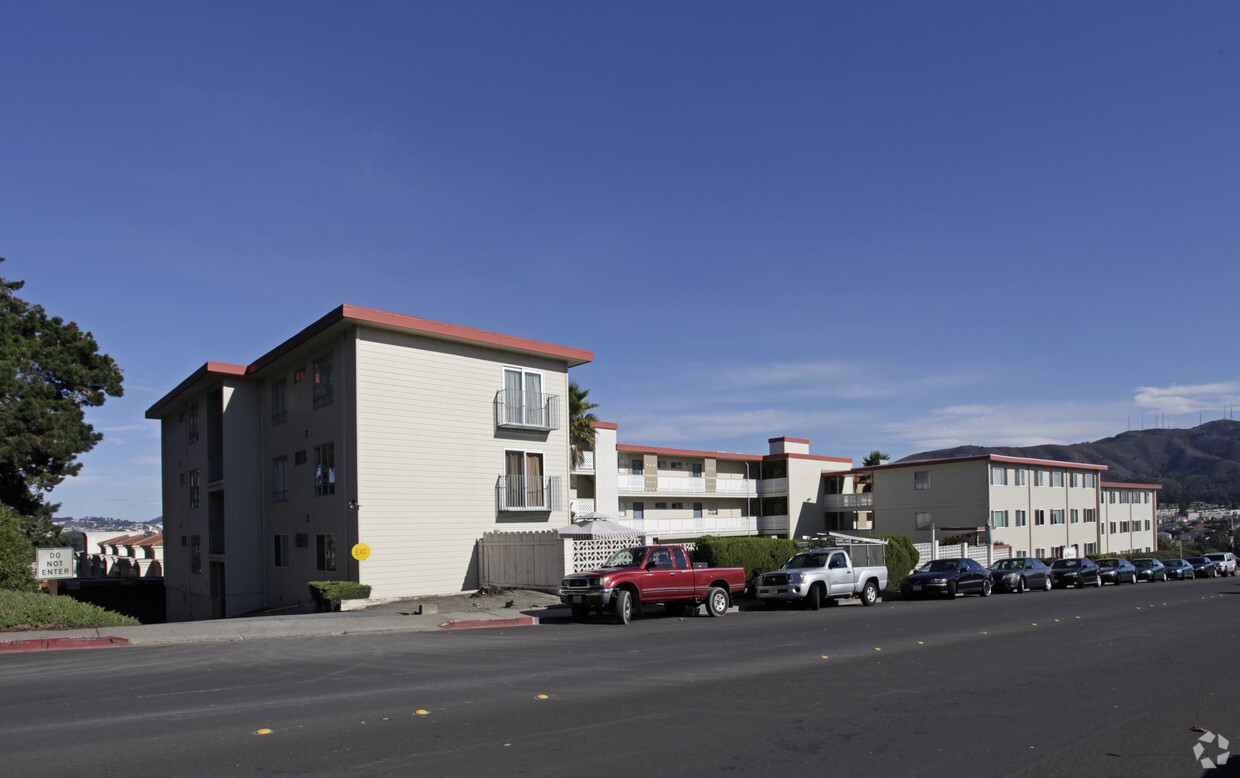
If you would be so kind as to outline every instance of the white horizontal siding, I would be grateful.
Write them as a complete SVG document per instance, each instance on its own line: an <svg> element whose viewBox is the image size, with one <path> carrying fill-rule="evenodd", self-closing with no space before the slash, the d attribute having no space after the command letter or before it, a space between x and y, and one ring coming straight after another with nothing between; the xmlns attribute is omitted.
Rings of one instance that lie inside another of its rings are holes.
<svg viewBox="0 0 1240 778"><path fill-rule="evenodd" d="M533 354L525 358L472 344L452 344L411 335L361 329L357 345L357 440L359 540L372 548L371 558L361 563L361 581L372 586L372 597L404 596L461 591L478 587L475 543L484 533L498 529L523 530L554 528L569 523L567 511L506 516L502 525L497 519L495 485L504 468L504 450L510 448L543 452L545 475L560 476L561 504L567 506L568 467L567 446L567 373L563 364ZM503 365L516 365L544 372L544 392L561 396L559 429L544 433L496 429L493 400L502 383Z"/></svg>

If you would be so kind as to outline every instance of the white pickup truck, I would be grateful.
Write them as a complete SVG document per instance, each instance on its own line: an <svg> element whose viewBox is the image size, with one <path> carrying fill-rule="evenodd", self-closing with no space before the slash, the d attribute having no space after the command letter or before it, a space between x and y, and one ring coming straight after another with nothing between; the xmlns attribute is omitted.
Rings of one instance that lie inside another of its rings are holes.
<svg viewBox="0 0 1240 778"><path fill-rule="evenodd" d="M758 597L768 603L779 601L802 601L812 610L817 610L824 604L833 604L840 599L859 598L864 605L869 606L877 602L881 591L888 586L888 572L885 559L885 540L851 543L848 548L840 547L814 548L797 554L787 561L781 569L760 575L757 580L756 592Z"/></svg>

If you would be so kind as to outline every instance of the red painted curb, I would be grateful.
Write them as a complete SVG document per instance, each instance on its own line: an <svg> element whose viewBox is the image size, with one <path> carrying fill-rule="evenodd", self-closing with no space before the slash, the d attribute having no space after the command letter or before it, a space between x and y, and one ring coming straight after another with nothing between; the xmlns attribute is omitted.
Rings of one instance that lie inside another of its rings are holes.
<svg viewBox="0 0 1240 778"><path fill-rule="evenodd" d="M521 617L519 618L495 619L445 622L439 625L439 628L447 630L460 629L487 628L522 626L530 626L538 623L535 617Z"/></svg>
<svg viewBox="0 0 1240 778"><path fill-rule="evenodd" d="M87 648L100 648L126 646L130 644L129 639L114 637L102 638L58 638L12 641L0 641L0 653L63 650Z"/></svg>

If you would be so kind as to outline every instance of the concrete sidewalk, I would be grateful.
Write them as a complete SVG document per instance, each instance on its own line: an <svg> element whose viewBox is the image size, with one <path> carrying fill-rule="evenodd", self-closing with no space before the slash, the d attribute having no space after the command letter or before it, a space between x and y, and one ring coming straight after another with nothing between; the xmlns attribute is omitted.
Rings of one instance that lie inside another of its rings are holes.
<svg viewBox="0 0 1240 778"><path fill-rule="evenodd" d="M133 626L66 630L50 630L4 633L0 639L0 653L126 646L138 646L283 638L528 626L536 625L546 615L568 615L566 606L545 604L514 608L498 603L493 608L434 612L438 608L425 608L426 600L400 608L397 604L372 609L335 613L280 615Z"/></svg>

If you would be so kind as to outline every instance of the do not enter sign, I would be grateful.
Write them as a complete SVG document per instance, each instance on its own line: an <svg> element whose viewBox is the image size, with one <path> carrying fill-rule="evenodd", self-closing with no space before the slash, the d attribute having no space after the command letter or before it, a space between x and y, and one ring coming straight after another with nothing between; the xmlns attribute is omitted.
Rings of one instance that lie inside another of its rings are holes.
<svg viewBox="0 0 1240 778"><path fill-rule="evenodd" d="M36 548L37 555L36 568L36 579L45 581L72 578L76 577L74 551L71 547L57 547L53 548Z"/></svg>

